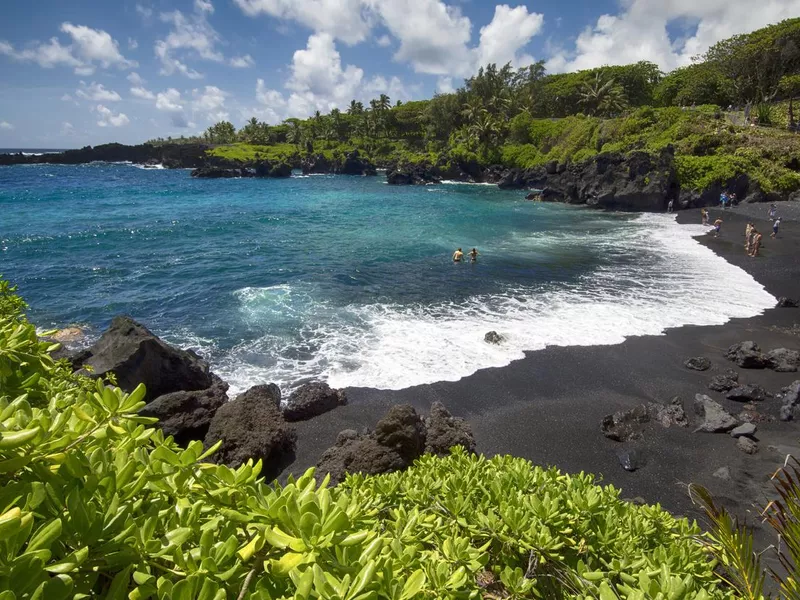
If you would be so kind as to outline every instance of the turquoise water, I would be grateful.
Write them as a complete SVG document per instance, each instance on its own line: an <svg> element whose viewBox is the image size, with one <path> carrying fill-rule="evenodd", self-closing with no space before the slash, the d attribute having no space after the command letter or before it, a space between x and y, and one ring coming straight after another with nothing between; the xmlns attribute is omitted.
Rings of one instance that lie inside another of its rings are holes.
<svg viewBox="0 0 800 600"><path fill-rule="evenodd" d="M710 324L759 312L775 302L754 280L690 239L703 228L677 226L670 216L604 213L575 207L528 202L521 193L501 191L493 186L453 184L411 188L387 186L384 177L310 176L279 180L195 180L184 170L145 170L127 164L76 166L39 165L0 168L0 273L17 284L31 306L31 317L41 326L83 325L95 338L115 314L128 313L168 340L200 351L237 392L251 384L277 381L285 390L310 379L326 379L333 384L395 388L463 377L482 367L499 366L545 345L606 344L684 324ZM478 263L454 264L450 257L457 246L480 251ZM499 347L483 343L483 335L494 328L509 339Z"/></svg>

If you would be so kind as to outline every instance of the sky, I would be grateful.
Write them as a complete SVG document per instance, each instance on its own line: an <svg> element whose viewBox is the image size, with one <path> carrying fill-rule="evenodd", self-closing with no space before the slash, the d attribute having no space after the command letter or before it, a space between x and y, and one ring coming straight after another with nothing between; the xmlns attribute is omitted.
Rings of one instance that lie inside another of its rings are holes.
<svg viewBox="0 0 800 600"><path fill-rule="evenodd" d="M394 101L420 99L457 88L483 64L511 62L516 68L543 59L550 73L650 60L666 71L688 64L718 40L800 15L800 0L543 0L503 3L487 0L113 0L34 0L5 8L0 33L0 148L71 148L108 142L139 143L151 138L198 134L218 120L230 120L238 127L252 116L275 125L285 119L345 108L352 98L365 102L385 92Z"/></svg>

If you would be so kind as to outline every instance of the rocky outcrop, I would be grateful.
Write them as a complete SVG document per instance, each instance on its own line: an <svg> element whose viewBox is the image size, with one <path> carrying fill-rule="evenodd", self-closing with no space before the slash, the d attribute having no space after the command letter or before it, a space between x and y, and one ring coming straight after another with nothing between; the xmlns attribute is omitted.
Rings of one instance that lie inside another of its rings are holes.
<svg viewBox="0 0 800 600"><path fill-rule="evenodd" d="M255 173L249 169L245 168L226 168L211 166L205 166L194 169L191 173L191 177L196 178L207 178L211 179L224 178L243 178L254 177Z"/></svg>
<svg viewBox="0 0 800 600"><path fill-rule="evenodd" d="M18 154L0 154L0 166L22 164L84 164L92 162L131 162L137 164L162 164L168 168L196 168L205 164L208 146L201 144L128 145L112 143L95 146L87 146L83 148L59 153L44 154L37 156Z"/></svg>
<svg viewBox="0 0 800 600"><path fill-rule="evenodd" d="M652 402L640 405L625 411L619 411L611 415L605 416L601 422L601 431L607 438L620 442L628 442L643 438L644 425L652 421L659 424L666 429L671 426L688 427L688 419L686 415L680 398L676 397L668 404L661 404Z"/></svg>
<svg viewBox="0 0 800 600"><path fill-rule="evenodd" d="M497 345L502 343L505 338L500 334L495 331L490 331L485 334L484 339L485 343L493 344Z"/></svg>
<svg viewBox="0 0 800 600"><path fill-rule="evenodd" d="M738 386L739 374L735 371L729 368L725 373L714 376L708 386L709 389L719 392L726 392Z"/></svg>
<svg viewBox="0 0 800 600"><path fill-rule="evenodd" d="M434 172L429 166L423 165L412 165L414 166L397 167L392 169L387 172L387 183L391 185L419 185L436 184L442 181L441 177Z"/></svg>
<svg viewBox="0 0 800 600"><path fill-rule="evenodd" d="M310 383L302 386L291 394L283 409L283 417L290 422L307 420L332 410L347 403L347 398L344 390L335 390L325 383Z"/></svg>
<svg viewBox="0 0 800 600"><path fill-rule="evenodd" d="M209 388L193 391L178 391L160 396L142 408L138 413L142 416L159 418L157 425L166 435L172 435L178 443L183 446L194 440L203 440L207 434L210 424L218 409L224 405L228 400L227 396L228 384L212 374L213 383Z"/></svg>
<svg viewBox="0 0 800 600"><path fill-rule="evenodd" d="M360 434L352 430L345 430L339 434L336 445L326 451L322 456L317 466L318 476L329 474L334 484L343 481L347 473L379 474L405 469L424 453L446 454L453 445L463 445L470 451L474 451L474 439L467 423L462 419L452 417L440 403L434 403L430 415L424 422L411 405L394 405L378 423L373 431Z"/></svg>
<svg viewBox="0 0 800 600"><path fill-rule="evenodd" d="M334 172L339 174L368 176L372 175L376 175L377 171L374 164L360 155L357 149L346 155L341 163L336 166Z"/></svg>
<svg viewBox="0 0 800 600"><path fill-rule="evenodd" d="M697 357L693 357L688 359L684 362L684 366L689 369L699 371L706 371L710 369L712 365L711 361L706 357L701 356Z"/></svg>
<svg viewBox="0 0 800 600"><path fill-rule="evenodd" d="M783 348L778 348L767 353L767 366L771 369L777 372L796 372L800 363L800 352Z"/></svg>
<svg viewBox="0 0 800 600"><path fill-rule="evenodd" d="M768 359L761 351L760 347L754 341L746 341L730 346L726 353L726 358L735 363L741 368L752 369L762 369L768 367Z"/></svg>
<svg viewBox="0 0 800 600"><path fill-rule="evenodd" d="M214 382L207 363L193 352L178 349L167 344L153 334L145 327L127 316L118 316L113 319L109 328L83 356L80 366L90 368L85 370L85 374L95 377L101 377L107 373L113 373L120 388L130 393L140 383L147 387L147 400L172 392L202 390L211 387Z"/></svg>
<svg viewBox="0 0 800 600"><path fill-rule="evenodd" d="M798 308L798 301L785 297L780 297L776 304L776 308Z"/></svg>
<svg viewBox="0 0 800 600"><path fill-rule="evenodd" d="M762 387L754 384L744 384L727 391L726 398L734 401L751 403L754 402L761 402L767 399L769 395Z"/></svg>
<svg viewBox="0 0 800 600"><path fill-rule="evenodd" d="M263 474L268 479L276 477L287 464L293 459L297 436L293 427L286 423L281 413L280 406L281 395L279 389L273 384L255 386L219 408L211 421L204 442L207 448L222 440L222 446L210 459L235 468L250 459L263 461Z"/></svg>
<svg viewBox="0 0 800 600"><path fill-rule="evenodd" d="M800 404L800 380L797 380L782 390L783 396L783 400L780 412L780 419L783 421L788 421L794 419L794 411L797 405Z"/></svg>
<svg viewBox="0 0 800 600"><path fill-rule="evenodd" d="M725 410L721 405L705 395L697 394L695 398L695 411L704 421L693 431L697 432L718 433L726 433L733 429L739 425L739 421Z"/></svg>
<svg viewBox="0 0 800 600"><path fill-rule="evenodd" d="M470 425L463 418L453 417L441 402L436 401L432 404L429 415L425 420L426 438L425 453L443 456L449 454L451 448L455 446L462 446L469 452L475 452L475 442Z"/></svg>

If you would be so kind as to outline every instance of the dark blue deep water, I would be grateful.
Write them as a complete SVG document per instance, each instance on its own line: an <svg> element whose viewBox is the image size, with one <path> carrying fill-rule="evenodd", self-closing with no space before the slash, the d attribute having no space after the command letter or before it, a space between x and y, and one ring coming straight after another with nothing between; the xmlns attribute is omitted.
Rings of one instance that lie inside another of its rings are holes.
<svg viewBox="0 0 800 600"><path fill-rule="evenodd" d="M147 170L124 164L76 166L49 165L0 167L0 273L17 284L31 307L30 316L41 327L79 325L87 328L89 342L119 313L130 314L172 342L197 349L236 390L273 380L286 389L308 379L325 379L333 384L395 388L463 377L482 367L501 365L548 344L573 345L618 343L628 335L658 333L668 326L720 323L731 317L750 316L773 304L773 300L754 280L690 239L703 229L677 226L668 215L624 215L525 201L522 193L501 191L492 186L452 184L414 188L387 186L384 177L311 176L277 180L195 180L184 170ZM450 256L458 248L477 247L481 256L476 264L453 264ZM501 347L484 344L483 335L494 329L509 338Z"/></svg>

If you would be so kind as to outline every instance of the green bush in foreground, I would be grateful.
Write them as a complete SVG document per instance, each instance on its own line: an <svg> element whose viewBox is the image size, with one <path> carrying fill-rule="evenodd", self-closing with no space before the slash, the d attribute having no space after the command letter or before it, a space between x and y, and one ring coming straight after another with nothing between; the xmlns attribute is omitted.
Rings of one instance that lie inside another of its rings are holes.
<svg viewBox="0 0 800 600"><path fill-rule="evenodd" d="M425 457L406 472L374 477L352 476L336 489L317 484L311 471L285 485L268 485L259 475L261 464L247 463L236 470L204 462L214 451L194 442L182 449L137 413L145 393L141 385L131 395L101 383L78 382L46 358L47 344L34 343L34 329L19 313L19 307L7 302L0 316L0 363L4 377L33 368L48 385L46 401L36 406L22 388L0 388L0 600L87 598L196 600L306 598L334 600L484 598L574 598L679 600L734 597L719 583L697 527L654 506L640 506L622 501L614 487L598 487L590 475L570 476L511 457L479 458L458 450L448 458ZM27 339L21 352L9 341Z"/></svg>

